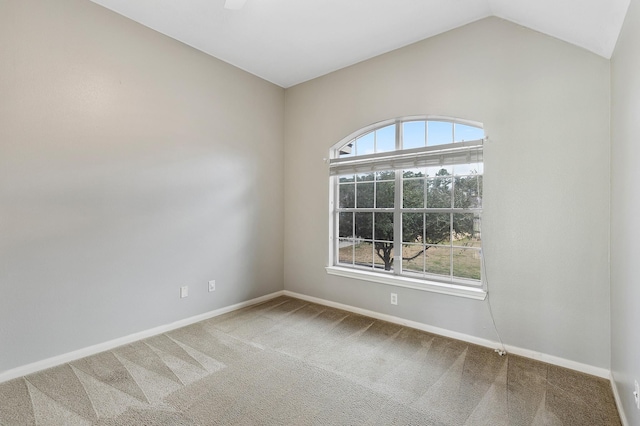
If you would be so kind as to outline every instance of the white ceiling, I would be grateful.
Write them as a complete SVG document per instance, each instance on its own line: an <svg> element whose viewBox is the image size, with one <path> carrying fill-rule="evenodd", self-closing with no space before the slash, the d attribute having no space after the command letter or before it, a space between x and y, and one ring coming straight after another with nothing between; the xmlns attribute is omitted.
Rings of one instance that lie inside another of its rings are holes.
<svg viewBox="0 0 640 426"><path fill-rule="evenodd" d="M155 30L285 88L477 20L489 16L496 16L547 34L584 48L606 58L611 57L630 0L248 0L240 11L224 9L225 0L91 0Z"/></svg>

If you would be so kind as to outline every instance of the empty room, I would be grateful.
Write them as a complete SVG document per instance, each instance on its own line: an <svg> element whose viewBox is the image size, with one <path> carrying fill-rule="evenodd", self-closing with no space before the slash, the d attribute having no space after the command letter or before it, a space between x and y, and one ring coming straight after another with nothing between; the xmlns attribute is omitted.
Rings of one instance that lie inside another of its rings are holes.
<svg viewBox="0 0 640 426"><path fill-rule="evenodd" d="M0 0L0 425L640 425L640 305L639 262L640 159L640 0L135 0Z"/></svg>

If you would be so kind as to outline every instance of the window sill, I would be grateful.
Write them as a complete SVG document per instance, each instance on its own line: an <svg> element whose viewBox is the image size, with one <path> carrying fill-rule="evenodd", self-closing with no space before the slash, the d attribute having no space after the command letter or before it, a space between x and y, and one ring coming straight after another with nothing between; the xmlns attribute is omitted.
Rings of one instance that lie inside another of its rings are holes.
<svg viewBox="0 0 640 426"><path fill-rule="evenodd" d="M388 275L353 269L334 266L330 266L325 268L328 274L349 278L357 279L400 287L461 297L479 300L485 300L487 293L483 288L475 288L432 281L415 279L411 278Z"/></svg>

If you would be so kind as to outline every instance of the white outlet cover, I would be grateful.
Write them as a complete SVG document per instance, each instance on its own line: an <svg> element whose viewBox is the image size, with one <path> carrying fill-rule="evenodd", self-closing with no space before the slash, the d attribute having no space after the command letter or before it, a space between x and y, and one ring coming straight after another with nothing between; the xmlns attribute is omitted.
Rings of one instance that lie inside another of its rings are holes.
<svg viewBox="0 0 640 426"><path fill-rule="evenodd" d="M180 297L183 298L187 297L188 295L188 286L181 286L180 289Z"/></svg>
<svg viewBox="0 0 640 426"><path fill-rule="evenodd" d="M215 291L216 287L216 281L214 280L210 280L208 283L208 291L211 292Z"/></svg>
<svg viewBox="0 0 640 426"><path fill-rule="evenodd" d="M391 293L391 302L389 302L393 305L397 305L398 303L398 301L397 294L393 293Z"/></svg>

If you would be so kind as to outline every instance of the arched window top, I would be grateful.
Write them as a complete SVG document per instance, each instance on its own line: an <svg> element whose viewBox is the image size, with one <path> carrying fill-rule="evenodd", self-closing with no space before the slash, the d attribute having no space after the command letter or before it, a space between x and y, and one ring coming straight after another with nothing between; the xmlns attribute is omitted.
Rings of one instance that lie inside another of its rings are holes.
<svg viewBox="0 0 640 426"><path fill-rule="evenodd" d="M330 175L361 172L368 170L394 170L421 167L449 166L482 162L482 153L484 138L484 131L481 124L464 120L438 117L413 117L389 120L372 125L358 131L333 146L330 155Z"/></svg>
<svg viewBox="0 0 640 426"><path fill-rule="evenodd" d="M411 117L403 119L390 120L365 127L344 139L334 146L331 158L340 158L357 157L403 150L408 150L435 147L443 149L445 145L474 141L481 141L484 137L484 131L481 124L459 119L436 117L432 118L424 117Z"/></svg>

